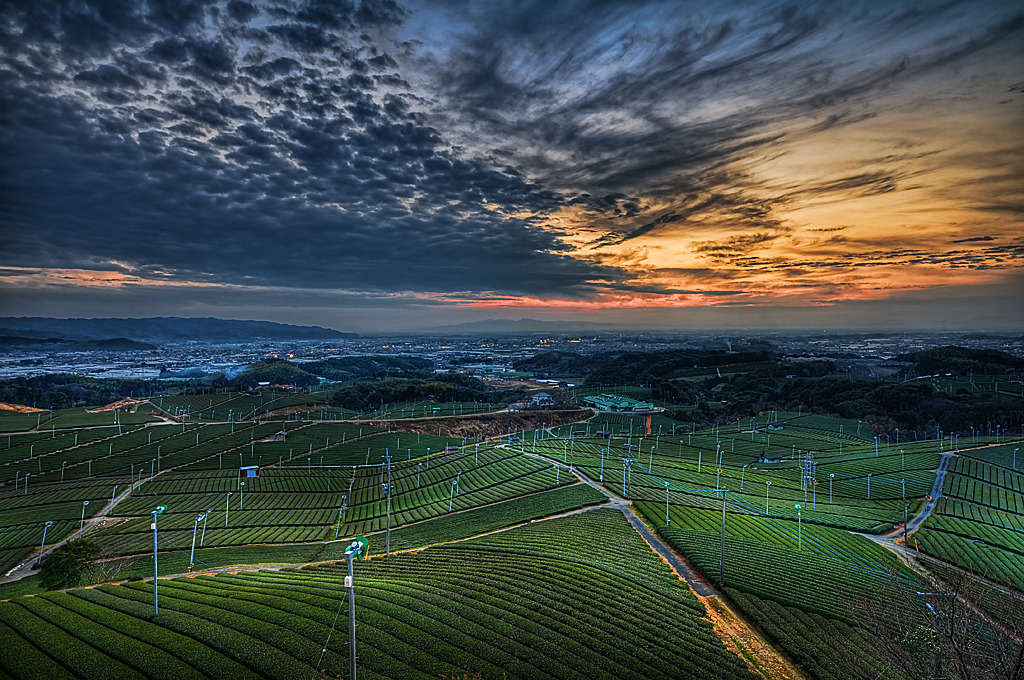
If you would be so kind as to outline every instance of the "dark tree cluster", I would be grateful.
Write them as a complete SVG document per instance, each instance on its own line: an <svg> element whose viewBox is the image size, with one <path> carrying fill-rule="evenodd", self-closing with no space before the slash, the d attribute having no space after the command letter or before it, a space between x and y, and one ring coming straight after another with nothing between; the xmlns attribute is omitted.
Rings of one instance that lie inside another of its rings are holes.
<svg viewBox="0 0 1024 680"><path fill-rule="evenodd" d="M962 376L971 375L991 375L995 376L1018 373L1024 369L1024 359L998 350L976 349L953 346L946 346L897 356L898 360L912 362L918 375L941 374L950 374Z"/></svg>
<svg viewBox="0 0 1024 680"><path fill-rule="evenodd" d="M494 392L478 379L464 374L449 373L445 374L424 374L419 378L393 378L354 383L341 388L333 393L330 401L331 405L357 410L372 408L389 403L431 399L438 402L470 402L475 401L506 402L522 397L523 393L518 391Z"/></svg>
<svg viewBox="0 0 1024 680"><path fill-rule="evenodd" d="M15 378L0 382L0 401L46 409L56 409L76 407L87 407L104 405L125 397L157 394L167 386L155 380L131 380L96 378L67 374L51 374L27 378Z"/></svg>

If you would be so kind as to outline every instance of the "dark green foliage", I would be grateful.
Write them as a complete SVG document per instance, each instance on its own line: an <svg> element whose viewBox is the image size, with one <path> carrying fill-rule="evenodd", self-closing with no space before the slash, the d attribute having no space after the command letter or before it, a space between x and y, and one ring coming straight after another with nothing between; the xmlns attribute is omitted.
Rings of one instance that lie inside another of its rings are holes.
<svg viewBox="0 0 1024 680"><path fill-rule="evenodd" d="M90 539L81 538L66 542L55 550L46 558L42 562L40 569L41 582L44 588L51 589L67 588L77 586L88 569L91 562L100 557L102 549L99 543Z"/></svg>
<svg viewBox="0 0 1024 680"><path fill-rule="evenodd" d="M586 378L586 385L607 384L634 384L660 378L665 379L679 378L693 374L701 369L726 367L731 365L770 361L773 357L770 352L764 351L729 353L714 351L694 350L667 350L657 352L629 353L616 357L595 368Z"/></svg>
<svg viewBox="0 0 1024 680"><path fill-rule="evenodd" d="M430 371L433 367L433 362L428 359L415 357L375 356L347 356L343 357L335 357L320 361L301 364L303 370L332 381L347 381L372 377L380 374L395 375L404 375L411 371Z"/></svg>
<svg viewBox="0 0 1024 680"><path fill-rule="evenodd" d="M572 376L583 375L590 372L600 364L614 358L614 354L582 355L574 352L560 351L551 351L538 354L529 358L515 362L512 366L518 371L532 372L540 376Z"/></svg>
<svg viewBox="0 0 1024 680"><path fill-rule="evenodd" d="M303 387L316 384L317 380L315 376L307 372L295 364L285 361L259 361L246 371L238 375L233 382L246 387L253 387L262 381L277 385L294 385L298 387Z"/></svg>
<svg viewBox="0 0 1024 680"><path fill-rule="evenodd" d="M383 404L430 399L439 402L509 401L521 396L521 392L491 392L481 380L466 375L450 373L448 374L428 374L430 377L390 379L367 382L358 382L340 389L333 393L330 401L331 405L357 410L376 408Z"/></svg>
<svg viewBox="0 0 1024 680"><path fill-rule="evenodd" d="M60 409L81 406L91 406L104 405L130 395L138 396L158 393L164 386L157 380L129 380L98 378L67 374L48 374L28 378L22 377L0 381L0 401L10 403L22 404L45 409Z"/></svg>
<svg viewBox="0 0 1024 680"><path fill-rule="evenodd" d="M900 355L897 360L913 362L918 374L949 373L962 376L972 373L976 375L1000 375L1014 370L1018 371L1024 368L1024 359L998 350L968 348L953 346L945 346L927 350Z"/></svg>

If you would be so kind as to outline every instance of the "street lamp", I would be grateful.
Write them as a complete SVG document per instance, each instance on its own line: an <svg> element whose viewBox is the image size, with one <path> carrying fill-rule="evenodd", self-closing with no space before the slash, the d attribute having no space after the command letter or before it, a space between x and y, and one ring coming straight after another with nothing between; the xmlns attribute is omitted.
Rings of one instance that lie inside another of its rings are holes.
<svg viewBox="0 0 1024 680"><path fill-rule="evenodd" d="M771 483L770 481L766 481L766 515L770 514L769 513L769 491Z"/></svg>
<svg viewBox="0 0 1024 680"><path fill-rule="evenodd" d="M80 528L80 534L84 529L84 518L86 506L89 504L89 500L84 500L82 507L82 512Z"/></svg>
<svg viewBox="0 0 1024 680"><path fill-rule="evenodd" d="M239 488L240 496L240 511L244 506L244 490L245 482L240 482Z"/></svg>
<svg viewBox="0 0 1024 680"><path fill-rule="evenodd" d="M195 517L192 547L191 549L190 558L189 572L193 571L194 561L194 554L197 534L198 526L198 522L201 518L205 520L205 515L200 514Z"/></svg>
<svg viewBox="0 0 1024 680"><path fill-rule="evenodd" d="M741 476L741 490L743 490L744 481L745 475L745 470L749 463L748 464L744 464L742 467Z"/></svg>
<svg viewBox="0 0 1024 680"><path fill-rule="evenodd" d="M1016 457L1017 451L1020 449L1016 448L1015 448L1013 452L1013 466L1015 469L1016 465Z"/></svg>
<svg viewBox="0 0 1024 680"><path fill-rule="evenodd" d="M798 513L798 551L802 549L802 534L801 511L801 506L796 503L795 507Z"/></svg>
<svg viewBox="0 0 1024 680"><path fill-rule="evenodd" d="M157 567L158 563L157 558L157 517L168 508L164 505L160 505L151 512L152 518L151 526L153 533L153 541L154 587L154 616L158 615L158 572Z"/></svg>
<svg viewBox="0 0 1024 680"><path fill-rule="evenodd" d="M228 525L229 515L229 506L230 496L233 492L228 491L226 497L226 502L225 523L224 525L226 529Z"/></svg>
<svg viewBox="0 0 1024 680"><path fill-rule="evenodd" d="M64 479L64 471L67 460L62 462L61 473L61 483L63 483Z"/></svg>
<svg viewBox="0 0 1024 680"><path fill-rule="evenodd" d="M871 473L867 473L867 499L870 499L870 481Z"/></svg>
<svg viewBox="0 0 1024 680"><path fill-rule="evenodd" d="M47 521L44 526L44 530L42 540L39 557L37 561L37 566L41 563L41 559L43 555L43 550L44 550L46 534L49 527L53 525L53 521Z"/></svg>
<svg viewBox="0 0 1024 680"><path fill-rule="evenodd" d="M455 488L457 482L453 480L451 486L450 501L449 510L449 514L452 510L452 505L454 496L454 492Z"/></svg>

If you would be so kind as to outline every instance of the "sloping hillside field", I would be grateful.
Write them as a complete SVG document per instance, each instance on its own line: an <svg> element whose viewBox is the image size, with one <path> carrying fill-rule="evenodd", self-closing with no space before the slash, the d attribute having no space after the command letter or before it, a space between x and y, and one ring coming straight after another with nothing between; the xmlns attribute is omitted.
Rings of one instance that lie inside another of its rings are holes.
<svg viewBox="0 0 1024 680"><path fill-rule="evenodd" d="M360 678L406 678L474 675L490 678L751 678L744 662L721 644L693 593L649 549L618 510L601 508L459 543L355 563L357 643ZM344 562L313 567L163 580L159 583L160 613L154 619L152 582L133 582L0 602L0 635L10 653L0 654L0 670L18 678L246 677L297 678L346 676L348 668Z"/></svg>

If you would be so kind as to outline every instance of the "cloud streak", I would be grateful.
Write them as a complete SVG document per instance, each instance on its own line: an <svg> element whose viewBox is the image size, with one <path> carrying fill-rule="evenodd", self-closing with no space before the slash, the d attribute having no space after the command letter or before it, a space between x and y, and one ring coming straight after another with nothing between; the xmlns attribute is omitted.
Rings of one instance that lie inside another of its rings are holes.
<svg viewBox="0 0 1024 680"><path fill-rule="evenodd" d="M396 3L390 0L243 2L53 0L45 3L8 3L0 11L8 30L0 39L0 266L67 273L61 289L155 287L184 302L189 287L214 300L214 290L291 291L352 302L394 296L428 306L544 300L561 305L686 305L739 296L817 295L827 302L841 284L855 295L897 288L890 270L918 266L922 280L937 281L942 272L1017 270L1023 198L1020 139L994 132L1020 115L1019 76L1006 67L1024 36L1024 15L1001 3L925 3L909 10L872 4L741 3L611 2ZM54 276L27 277L8 268L0 286L57 286Z"/></svg>

